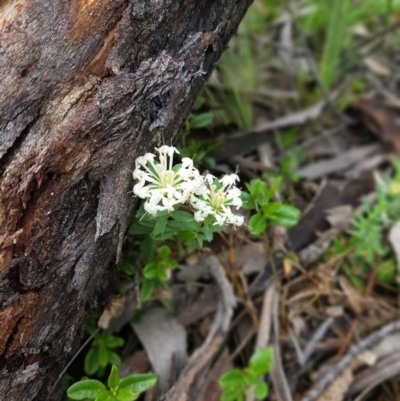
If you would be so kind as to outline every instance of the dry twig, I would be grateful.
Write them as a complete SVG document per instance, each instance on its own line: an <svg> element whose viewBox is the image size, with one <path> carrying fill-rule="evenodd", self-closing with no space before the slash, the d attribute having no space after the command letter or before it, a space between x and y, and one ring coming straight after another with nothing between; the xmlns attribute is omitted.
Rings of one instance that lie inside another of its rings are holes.
<svg viewBox="0 0 400 401"><path fill-rule="evenodd" d="M375 344L378 341L384 338L394 332L400 330L400 320L397 320L383 327L379 330L374 332L362 340L357 344L353 345L345 356L340 361L336 363L324 377L319 380L316 384L301 401L315 401L320 395L341 373L361 352Z"/></svg>

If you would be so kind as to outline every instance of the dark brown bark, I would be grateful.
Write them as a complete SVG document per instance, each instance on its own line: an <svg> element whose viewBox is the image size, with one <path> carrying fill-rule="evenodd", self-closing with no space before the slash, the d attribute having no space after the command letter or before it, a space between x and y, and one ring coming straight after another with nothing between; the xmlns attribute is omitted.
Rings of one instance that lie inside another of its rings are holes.
<svg viewBox="0 0 400 401"><path fill-rule="evenodd" d="M78 343L86 317L108 285L101 280L107 270L114 268L133 209L131 171L135 156L160 144L163 136L168 144L187 116L194 99L206 77L216 63L229 38L234 32L250 1L243 0L0 0L0 175L0 399L9 401L58 400L60 391L49 396L51 386Z"/></svg>

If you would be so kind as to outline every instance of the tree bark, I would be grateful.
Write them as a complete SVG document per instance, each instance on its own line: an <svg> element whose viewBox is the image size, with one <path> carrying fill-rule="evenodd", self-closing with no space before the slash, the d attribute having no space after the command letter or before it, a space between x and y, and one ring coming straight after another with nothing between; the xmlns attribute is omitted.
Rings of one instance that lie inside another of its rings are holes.
<svg viewBox="0 0 400 401"><path fill-rule="evenodd" d="M164 141L169 144L184 121L197 94L248 7L249 0L0 0L0 130L0 399L9 401L60 400L60 389L49 396L52 385L78 343L86 317L107 291L109 280L102 279L107 271L114 269L134 207L131 191L133 183L131 172L135 156L151 150Z"/></svg>

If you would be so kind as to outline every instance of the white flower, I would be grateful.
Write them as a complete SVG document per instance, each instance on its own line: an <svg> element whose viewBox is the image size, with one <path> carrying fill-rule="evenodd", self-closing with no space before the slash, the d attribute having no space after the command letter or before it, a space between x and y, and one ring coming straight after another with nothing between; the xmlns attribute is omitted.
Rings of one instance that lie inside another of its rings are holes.
<svg viewBox="0 0 400 401"><path fill-rule="evenodd" d="M236 181L239 181L239 177L234 174L227 175L218 180L213 175L209 174L205 178L206 185L204 185L201 191L192 195L190 202L193 207L196 211L194 217L196 221L204 221L209 215L213 216L215 220L214 225L223 225L225 224L242 225L244 220L243 216L234 214L231 209L231 206L235 206L237 210L242 204L240 196L242 192L234 185Z"/></svg>
<svg viewBox="0 0 400 401"><path fill-rule="evenodd" d="M193 168L193 161L189 158L182 158L182 165L178 168L173 169L173 159L174 153L179 153L175 147L165 145L155 150L159 153L159 162L157 162L154 154L148 153L136 159L133 175L134 179L139 180L133 189L134 194L145 200L144 207L149 214L155 215L158 211L173 211L175 205L187 202L193 194L199 193L204 185L197 169Z"/></svg>

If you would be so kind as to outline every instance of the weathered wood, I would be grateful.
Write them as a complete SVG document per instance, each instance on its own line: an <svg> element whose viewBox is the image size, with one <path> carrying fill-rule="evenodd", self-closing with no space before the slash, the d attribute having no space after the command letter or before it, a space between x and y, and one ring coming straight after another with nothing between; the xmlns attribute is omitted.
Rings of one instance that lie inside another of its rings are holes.
<svg viewBox="0 0 400 401"><path fill-rule="evenodd" d="M207 75L215 65L229 38L234 32L250 1L241 0L0 0L0 175L0 399L9 401L58 400L61 393L49 395L52 384L78 343L86 316L108 289L109 281L103 279L105 272L114 268L133 209L131 172L135 156L160 144L163 136L168 144L178 131Z"/></svg>

